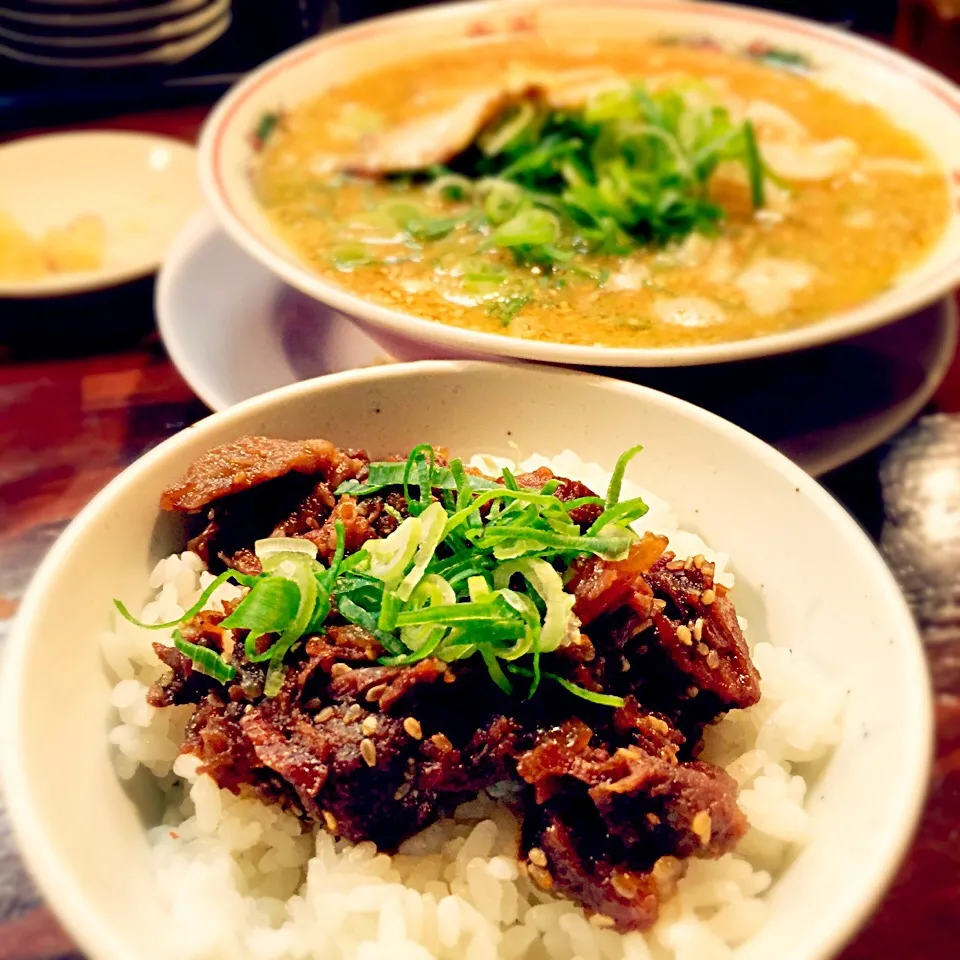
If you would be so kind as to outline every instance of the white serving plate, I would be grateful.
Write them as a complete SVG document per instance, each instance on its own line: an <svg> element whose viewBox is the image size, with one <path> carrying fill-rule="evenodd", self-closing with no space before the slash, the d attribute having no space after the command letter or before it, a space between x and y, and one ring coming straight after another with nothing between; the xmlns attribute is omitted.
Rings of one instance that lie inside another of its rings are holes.
<svg viewBox="0 0 960 960"><path fill-rule="evenodd" d="M775 446L813 475L825 473L879 445L906 425L927 403L948 371L957 343L957 314L954 300L948 297L910 317L844 342L801 353L740 364L663 370L612 368L609 374L642 382L712 409ZM203 210L184 228L171 249L158 277L156 304L157 324L169 355L191 388L212 410L222 410L266 391L314 377L387 362L430 358L431 346L398 339L387 350L342 314L292 288L245 254Z"/></svg>

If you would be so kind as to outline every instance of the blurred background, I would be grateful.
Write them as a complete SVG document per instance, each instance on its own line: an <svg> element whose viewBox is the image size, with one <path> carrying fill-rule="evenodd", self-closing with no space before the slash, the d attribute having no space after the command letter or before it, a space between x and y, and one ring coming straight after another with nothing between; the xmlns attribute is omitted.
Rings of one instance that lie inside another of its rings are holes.
<svg viewBox="0 0 960 960"><path fill-rule="evenodd" d="M5 0L0 5L0 128L8 130L153 106L213 102L240 74L299 41L327 29L416 5L392 0L108 0ZM900 13L902 42L922 52L927 46L949 69L951 58L937 19L949 17L952 0L868 0L783 0L753 5L818 19L881 38L893 38Z"/></svg>

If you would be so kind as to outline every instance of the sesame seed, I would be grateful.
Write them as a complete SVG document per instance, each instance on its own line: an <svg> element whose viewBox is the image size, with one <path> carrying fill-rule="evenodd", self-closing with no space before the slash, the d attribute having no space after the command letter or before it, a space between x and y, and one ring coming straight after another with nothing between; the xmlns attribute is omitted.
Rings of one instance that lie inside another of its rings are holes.
<svg viewBox="0 0 960 960"><path fill-rule="evenodd" d="M615 925L614 919L606 915L597 913L590 916L588 921L595 927L601 929L609 929Z"/></svg>
<svg viewBox="0 0 960 960"><path fill-rule="evenodd" d="M702 846L707 846L710 841L712 833L712 821L709 812L705 810L700 810L694 817L691 824L691 829L699 838Z"/></svg>
<svg viewBox="0 0 960 960"><path fill-rule="evenodd" d="M694 639L699 642L702 638L702 635L704 624L703 618L698 618L694 624L693 633Z"/></svg>
<svg viewBox="0 0 960 960"><path fill-rule="evenodd" d="M323 708L320 712L316 714L315 719L316 723L324 723L330 719L334 715L334 710L332 706L328 706Z"/></svg>
<svg viewBox="0 0 960 960"><path fill-rule="evenodd" d="M412 782L406 781L400 785L394 794L394 800L402 800L407 794L409 794L412 788Z"/></svg>
<svg viewBox="0 0 960 960"><path fill-rule="evenodd" d="M625 657L621 657L621 672L628 672L631 668L630 661Z"/></svg>
<svg viewBox="0 0 960 960"><path fill-rule="evenodd" d="M711 669L716 669L719 665L719 656L715 650L711 650L707 655L706 660L707 666Z"/></svg>
<svg viewBox="0 0 960 960"><path fill-rule="evenodd" d="M376 732L378 725L378 721L376 717L371 714L362 720L361 729L363 733L368 736Z"/></svg>
<svg viewBox="0 0 960 960"><path fill-rule="evenodd" d="M682 877L685 871L685 866L678 858L667 855L661 857L655 862L651 871L654 880L662 896L671 896L676 890L678 880Z"/></svg>
<svg viewBox="0 0 960 960"><path fill-rule="evenodd" d="M687 687L687 693L688 697L693 698L697 696L700 692L698 687L694 686Z"/></svg>
<svg viewBox="0 0 960 960"><path fill-rule="evenodd" d="M701 602L705 605L710 605L714 603L716 599L716 592L712 589L703 590L701 597Z"/></svg>
<svg viewBox="0 0 960 960"><path fill-rule="evenodd" d="M330 669L330 676L335 679L340 677L350 672L351 668L347 664L340 662L335 662Z"/></svg>
<svg viewBox="0 0 960 960"><path fill-rule="evenodd" d="M651 812L646 814L646 819L650 825L655 826L659 825L661 822L661 818L657 815Z"/></svg>
<svg viewBox="0 0 960 960"><path fill-rule="evenodd" d="M554 884L553 878L548 871L535 865L531 865L528 869L530 878L535 882L537 886L544 890L548 890L552 888Z"/></svg>
<svg viewBox="0 0 960 960"><path fill-rule="evenodd" d="M372 686L367 691L364 698L369 702L375 702L379 700L387 689L387 684L383 683Z"/></svg>
<svg viewBox="0 0 960 960"><path fill-rule="evenodd" d="M338 824L334 815L329 811L324 810L323 813L323 818L327 831L332 834L337 832Z"/></svg>
<svg viewBox="0 0 960 960"><path fill-rule="evenodd" d="M676 633L678 641L687 646L692 645L692 637L691 630L685 625L680 625L677 629Z"/></svg>
<svg viewBox="0 0 960 960"><path fill-rule="evenodd" d="M528 853L528 858L533 865L542 868L546 868L548 863L547 857L543 850L538 847L532 847Z"/></svg>
<svg viewBox="0 0 960 960"><path fill-rule="evenodd" d="M701 642L697 646L697 650L701 655L706 656L710 651L710 649L705 643Z"/></svg>
<svg viewBox="0 0 960 960"><path fill-rule="evenodd" d="M666 605L666 601L662 599L657 598L653 600L653 606L657 611L661 611L665 609Z"/></svg>
<svg viewBox="0 0 960 960"><path fill-rule="evenodd" d="M442 733L438 733L430 736L430 741L438 748L444 752L448 752L453 749L453 745L447 736Z"/></svg>
<svg viewBox="0 0 960 960"><path fill-rule="evenodd" d="M403 728L408 735L414 739L418 740L422 739L423 735L422 729L418 720L413 717L407 717L403 723Z"/></svg>
<svg viewBox="0 0 960 960"><path fill-rule="evenodd" d="M631 900L636 896L638 889L637 883L631 875L618 872L614 872L611 878L611 884L619 895L625 899Z"/></svg>
<svg viewBox="0 0 960 960"><path fill-rule="evenodd" d="M366 764L371 767L375 766L377 758L376 748L372 740L365 738L361 742L360 747L360 751L363 759Z"/></svg>
<svg viewBox="0 0 960 960"><path fill-rule="evenodd" d="M669 726L664 720L658 717L650 715L646 719L649 726L663 735L667 735L669 732Z"/></svg>
<svg viewBox="0 0 960 960"><path fill-rule="evenodd" d="M351 723L358 719L364 710L357 704L352 704L346 711L343 718L345 723Z"/></svg>

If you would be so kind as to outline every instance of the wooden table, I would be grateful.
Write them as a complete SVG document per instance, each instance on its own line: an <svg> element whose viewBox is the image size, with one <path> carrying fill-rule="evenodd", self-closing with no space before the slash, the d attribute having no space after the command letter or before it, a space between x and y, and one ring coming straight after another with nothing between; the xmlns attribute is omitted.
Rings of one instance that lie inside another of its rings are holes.
<svg viewBox="0 0 960 960"><path fill-rule="evenodd" d="M151 288L149 282L86 302L14 310L0 303L0 644L28 579L50 543L90 497L137 456L207 412L169 363L152 329ZM927 412L890 444L825 478L825 482L879 542L905 590L923 629L936 693L938 743L930 794L920 831L890 891L876 915L843 955L846 960L956 957L960 942L960 576L960 357ZM76 953L26 876L10 842L8 827L0 812L0 960L33 960L66 957ZM119 119L103 126L157 131L192 139L204 111L187 109ZM896 758L891 758L890 777L896 777Z"/></svg>

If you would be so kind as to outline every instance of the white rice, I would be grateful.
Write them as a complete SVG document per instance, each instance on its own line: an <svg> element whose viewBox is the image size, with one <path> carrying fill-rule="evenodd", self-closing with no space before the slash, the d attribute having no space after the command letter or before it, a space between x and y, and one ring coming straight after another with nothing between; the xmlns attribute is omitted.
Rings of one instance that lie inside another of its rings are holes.
<svg viewBox="0 0 960 960"><path fill-rule="evenodd" d="M826 756L839 739L843 692L796 653L761 641L751 647L762 681L762 702L749 710L732 712L706 732L704 758L724 767L740 784L739 802L751 828L735 852L716 860L691 859L675 897L664 905L652 931L622 935L588 921L580 907L539 890L519 874L516 855L520 824L508 809L486 794L460 807L453 819L436 823L404 843L393 857L378 852L372 843L348 844L318 828L304 835L295 816L252 799L240 799L196 773L197 759L176 754L192 706L157 710L145 703L146 688L165 671L150 646L157 639L173 642L160 631L146 632L118 618L115 631L103 637L104 656L117 679L111 700L120 720L110 733L118 774L127 780L143 765L156 777L167 802L162 824L148 832L157 883L180 956L192 960L301 960L518 960L724 960L765 921L764 895L778 873L810 836L810 818L804 808L812 762ZM154 594L140 615L146 622L167 622L182 614L212 579L197 556L187 552L160 560L148 581ZM643 495L651 509L638 526L669 536L671 550L684 557L702 553L717 564L718 581L733 586L725 555L710 550L695 534L680 530L668 503L626 481L622 496ZM609 473L566 452L554 458L532 457L518 465L525 470L546 463L559 475L582 480L594 490L605 490ZM238 588L224 584L211 599L211 608L238 594ZM474 459L481 467L495 458Z"/></svg>

